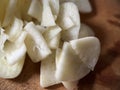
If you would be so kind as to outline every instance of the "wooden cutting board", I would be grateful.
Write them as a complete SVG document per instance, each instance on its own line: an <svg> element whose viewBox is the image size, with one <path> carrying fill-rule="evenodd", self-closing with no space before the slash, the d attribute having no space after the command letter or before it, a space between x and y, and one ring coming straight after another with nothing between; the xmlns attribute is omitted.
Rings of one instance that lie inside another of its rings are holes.
<svg viewBox="0 0 120 90"><path fill-rule="evenodd" d="M93 7L93 12L89 14L81 14L81 21L91 26L95 32L97 37L100 39L102 48L101 50L101 54L98 62L96 66L95 70L81 80L80 79L79 86L79 90L120 90L120 0L90 0ZM9 80L0 78L0 90L49 90L65 90L65 88L61 84L50 87L46 89L41 88L39 84L40 78L40 63L36 64L32 63L29 57L27 55L24 67L22 73L15 79Z"/></svg>

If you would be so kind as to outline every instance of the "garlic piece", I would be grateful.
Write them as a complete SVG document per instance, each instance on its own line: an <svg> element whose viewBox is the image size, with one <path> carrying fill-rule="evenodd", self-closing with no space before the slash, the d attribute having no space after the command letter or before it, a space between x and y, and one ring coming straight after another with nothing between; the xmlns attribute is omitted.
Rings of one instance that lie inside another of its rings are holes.
<svg viewBox="0 0 120 90"><path fill-rule="evenodd" d="M12 42L15 42L13 41L17 40L23 29L23 21L22 20L15 17L12 23L6 28L5 32L8 36L9 34L9 36L8 40Z"/></svg>
<svg viewBox="0 0 120 90"><path fill-rule="evenodd" d="M41 70L40 81L40 85L43 87L48 87L52 85L58 84L61 82L59 81L55 78L55 72L56 68L55 61L55 54L53 51L52 54L45 59L46 60L41 61L41 68L40 72Z"/></svg>
<svg viewBox="0 0 120 90"><path fill-rule="evenodd" d="M9 65L6 60L5 58L0 58L0 77L3 78L10 78L8 79L16 78L21 72L24 64L25 56L24 54L24 56L20 58L20 59L17 63L13 65Z"/></svg>
<svg viewBox="0 0 120 90"><path fill-rule="evenodd" d="M75 52L79 57L82 61L83 63L84 61L84 65L85 63L88 67L89 68L92 70L94 70L94 68L98 60L98 58L100 54L100 44L99 40L95 37L87 37L83 38L70 41L70 43L72 47L75 51Z"/></svg>
<svg viewBox="0 0 120 90"><path fill-rule="evenodd" d="M48 26L46 27L51 26L52 26L56 25L55 21L54 16L52 13L51 8L49 2L49 0L42 0L43 9L42 14L42 18L41 25L44 26Z"/></svg>
<svg viewBox="0 0 120 90"><path fill-rule="evenodd" d="M41 21L42 13L42 5L40 0L32 0L28 11L28 15L29 15L35 18L39 21Z"/></svg>
<svg viewBox="0 0 120 90"><path fill-rule="evenodd" d="M67 25L68 22L69 24L68 20L63 20L66 18L68 18L70 22L71 19L71 23L69 27L70 27L72 28L70 28L67 30L63 30L62 33L62 39L65 41L69 41L75 39L77 39L79 34L80 26L80 19L79 12L77 7L74 3L70 2L66 2L62 4L61 5L60 9L60 13L59 13L57 22L60 26L61 27L65 28L63 27L68 28L68 26L64 26ZM72 25L71 25L73 21L74 25ZM72 27L70 26L74 26Z"/></svg>
<svg viewBox="0 0 120 90"><path fill-rule="evenodd" d="M28 34L27 35L26 40L25 38L25 43L27 48L27 52L33 62L38 62L42 60L48 56L50 53L51 55L51 51L48 46L45 40L42 35L38 29L34 24L35 23L31 22L27 24L24 29L26 30Z"/></svg>
<svg viewBox="0 0 120 90"><path fill-rule="evenodd" d="M49 5L50 3L51 10L54 16L55 21L56 20L59 13L60 3L59 5L59 0L49 0Z"/></svg>
<svg viewBox="0 0 120 90"><path fill-rule="evenodd" d="M56 65L56 71L55 75L57 79L57 80L62 81L68 81L68 82L72 81L76 81L82 78L91 71L90 70L79 58L78 55L77 56L75 52L72 48L71 45L67 42L65 42L63 46L63 48L61 52L60 56L58 56L59 58L60 59L56 61L57 65L56 63L57 67Z"/></svg>

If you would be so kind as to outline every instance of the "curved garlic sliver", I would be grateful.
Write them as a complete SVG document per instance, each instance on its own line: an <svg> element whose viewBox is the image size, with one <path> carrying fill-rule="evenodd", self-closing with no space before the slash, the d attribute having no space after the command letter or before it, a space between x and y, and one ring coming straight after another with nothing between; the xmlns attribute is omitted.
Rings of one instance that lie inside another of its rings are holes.
<svg viewBox="0 0 120 90"><path fill-rule="evenodd" d="M22 44L20 45L22 46L17 47L16 45L12 43L6 42L5 45L4 49L6 62L10 65L14 65L15 64L20 60L21 60L21 57L24 57L26 54L26 47L24 43ZM19 44L19 43L18 42L18 44Z"/></svg>
<svg viewBox="0 0 120 90"><path fill-rule="evenodd" d="M70 43L72 47L75 51L75 52L84 63L85 64L89 67L87 68L91 68L89 69L94 70L94 68L98 60L100 53L100 40L99 42L98 38L94 37L84 37L86 38L82 38L70 41Z"/></svg>
<svg viewBox="0 0 120 90"><path fill-rule="evenodd" d="M4 50L5 58L8 64L12 65L18 62L22 56L23 57L26 53L26 46L24 45L24 41L27 33L24 31L22 31L21 35L19 37L16 41L12 42L11 42L8 40L4 43L3 52Z"/></svg>
<svg viewBox="0 0 120 90"><path fill-rule="evenodd" d="M59 5L59 0L49 0L49 5L50 3L51 10L54 16L55 20L56 20L59 13L60 3Z"/></svg>
<svg viewBox="0 0 120 90"><path fill-rule="evenodd" d="M14 42L16 40L17 40L23 29L23 21L22 20L15 17L13 20L13 22L6 28L5 33L8 34L9 38L8 39L9 41Z"/></svg>
<svg viewBox="0 0 120 90"><path fill-rule="evenodd" d="M57 26L49 27L48 27L46 31L43 33L43 35L46 40L50 40L57 36L62 30L59 26L55 25Z"/></svg>
<svg viewBox="0 0 120 90"><path fill-rule="evenodd" d="M13 65L9 65L6 60L5 58L0 58L0 77L3 78L16 78L21 72L24 64L25 56L24 54L24 56L20 58L20 59L17 63Z"/></svg>

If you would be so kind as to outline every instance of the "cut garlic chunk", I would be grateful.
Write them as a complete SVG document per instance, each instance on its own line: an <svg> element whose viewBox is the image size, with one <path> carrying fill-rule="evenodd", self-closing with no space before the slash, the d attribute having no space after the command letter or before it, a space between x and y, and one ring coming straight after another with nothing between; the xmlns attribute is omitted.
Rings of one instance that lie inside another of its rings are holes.
<svg viewBox="0 0 120 90"><path fill-rule="evenodd" d="M39 21L41 21L42 13L42 5L40 0L32 0L31 4L29 8L28 13L29 15L35 18ZM51 0L51 1L52 1L53 0Z"/></svg>
<svg viewBox="0 0 120 90"><path fill-rule="evenodd" d="M44 26L48 26L46 27L51 26L55 26L56 25L55 21L54 16L52 13L49 2L49 0L42 0L43 8L42 14L42 18L41 25Z"/></svg>
<svg viewBox="0 0 120 90"><path fill-rule="evenodd" d="M59 46L60 39L61 37L61 33L60 33L62 29L58 26L55 26L51 27L47 28L47 29L43 34L44 37L49 47L49 48L54 49L58 48Z"/></svg>
<svg viewBox="0 0 120 90"><path fill-rule="evenodd" d="M58 48L60 43L61 33L60 33L57 35L52 39L48 41L47 42L48 46L52 49L57 49Z"/></svg>
<svg viewBox="0 0 120 90"><path fill-rule="evenodd" d="M25 56L25 55L21 57L20 60L19 59L17 63L13 65L9 65L6 60L5 58L0 58L0 77L3 78L10 78L8 79L16 78L21 72L24 64Z"/></svg>
<svg viewBox="0 0 120 90"><path fill-rule="evenodd" d="M43 34L43 35L46 40L50 40L57 36L61 31L62 29L58 26L52 26L54 27L49 27Z"/></svg>
<svg viewBox="0 0 120 90"><path fill-rule="evenodd" d="M56 76L57 80L62 81L76 81L82 78L90 72L90 70L79 58L76 54L74 50L72 49L71 45L67 42L65 42L63 46L63 48L60 56L58 61L55 63L57 63L55 76Z"/></svg>
<svg viewBox="0 0 120 90"><path fill-rule="evenodd" d="M63 40L67 41L75 39L77 39L79 34L80 26L80 19L79 12L77 7L74 3L70 2L66 2L62 4L61 5L60 10L60 14L59 12L57 23L60 24L60 27L64 27L65 23L69 23L68 22L70 19L72 23L73 22L74 23L74 27L72 27L71 26L71 23L69 27L70 27L72 28L70 28L66 31L63 31L62 38ZM66 18L69 18L69 20L63 20ZM61 23L64 21L64 22L62 25Z"/></svg>
<svg viewBox="0 0 120 90"><path fill-rule="evenodd" d="M76 81L62 81L62 83L66 89L71 90L77 90L78 86L77 85L79 81L78 80ZM59 63L59 59L61 55L62 50L59 48L57 48L56 51L56 56L55 60L56 64L56 69L58 65L57 64Z"/></svg>
<svg viewBox="0 0 120 90"><path fill-rule="evenodd" d="M14 42L18 48L19 47L20 47L24 42L26 38L27 34L27 32L26 31L22 31L20 35L16 41Z"/></svg>
<svg viewBox="0 0 120 90"><path fill-rule="evenodd" d="M11 42L7 41L6 42L4 45L4 51L6 60L8 64L12 65L18 62L22 56L23 57L26 53L26 46L24 45L24 41L26 36L26 32L24 30L19 37L15 42Z"/></svg>
<svg viewBox="0 0 120 90"><path fill-rule="evenodd" d="M82 23L81 26L79 34L79 38L81 38L91 36L95 36L95 35L92 29L87 25Z"/></svg>
<svg viewBox="0 0 120 90"><path fill-rule="evenodd" d="M98 60L98 59L100 52L100 44L99 40L95 37L86 37L84 38L78 39L70 41L70 43L72 47L75 51L75 52L84 63L85 64L89 67L87 68L91 68L89 69L94 70L94 68Z"/></svg>
<svg viewBox="0 0 120 90"><path fill-rule="evenodd" d="M71 18L69 17L64 17L59 24L62 28L64 30L69 30L69 28L71 28L75 26L75 25ZM63 21L62 22L62 20L63 20Z"/></svg>
<svg viewBox="0 0 120 90"><path fill-rule="evenodd" d="M18 40L18 38L22 31L23 27L23 21L17 18L14 18L13 22L7 27L5 33L9 35L9 36L8 40L12 42L14 42L17 38Z"/></svg>
<svg viewBox="0 0 120 90"><path fill-rule="evenodd" d="M9 42L6 42L4 47L5 57L6 60L9 65L13 65L16 64L20 59L21 61L21 57L24 57L26 53L26 47L23 43L20 47L18 47L14 44Z"/></svg>
<svg viewBox="0 0 120 90"><path fill-rule="evenodd" d="M27 52L33 62L38 62L42 60L48 56L50 53L51 55L51 51L48 46L45 40L40 32L36 26L31 22L27 24L24 29L28 32L27 36L25 40L25 43L27 48Z"/></svg>
<svg viewBox="0 0 120 90"><path fill-rule="evenodd" d="M49 5L50 3L51 10L54 16L55 20L56 20L59 13L59 9L60 5L59 7L60 3L59 5L59 0L49 0Z"/></svg>
<svg viewBox="0 0 120 90"><path fill-rule="evenodd" d="M48 87L52 85L54 85L60 83L60 81L56 80L55 75L56 66L55 63L55 53L54 52L49 56L45 59L46 60L41 61L41 68L40 72L41 70L40 81L40 85L43 87Z"/></svg>
<svg viewBox="0 0 120 90"><path fill-rule="evenodd" d="M21 45L20 49L18 48L14 47L15 45L16 44L12 45L9 43L8 42L10 41L7 41L7 37L8 38L4 32L3 33L3 29L0 29L0 77L3 78L13 78L17 77L20 73L23 67L24 62L25 58L25 54L26 53L22 52L24 50L26 50L25 44L24 43ZM14 65L10 65L8 62L10 59L12 62L16 60L17 61ZM24 49L22 50L21 48L22 47ZM15 52L18 51L19 51L19 52ZM9 46L9 50L8 48ZM21 49L21 50L22 51L19 50ZM1 55L2 53L2 57Z"/></svg>
<svg viewBox="0 0 120 90"><path fill-rule="evenodd" d="M42 35L47 29L46 28L46 27L40 25L36 25L36 26Z"/></svg>

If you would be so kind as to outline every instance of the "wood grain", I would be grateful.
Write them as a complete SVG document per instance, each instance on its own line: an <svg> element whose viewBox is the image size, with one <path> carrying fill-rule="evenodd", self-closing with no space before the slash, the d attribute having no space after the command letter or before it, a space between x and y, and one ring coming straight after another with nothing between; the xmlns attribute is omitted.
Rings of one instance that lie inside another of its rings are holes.
<svg viewBox="0 0 120 90"><path fill-rule="evenodd" d="M79 90L120 90L120 0L90 0L93 7L93 12L89 14L81 14L81 21L91 26L96 34L96 36L100 39L102 48L101 50L101 54L98 62L96 66L95 70L85 77L79 81ZM35 64L31 62L30 58L27 55L24 67L22 73L15 79L9 80L0 78L0 90L49 90L65 90L65 88L61 85L63 84L53 86L46 89L41 88L39 84L40 78L40 63Z"/></svg>

